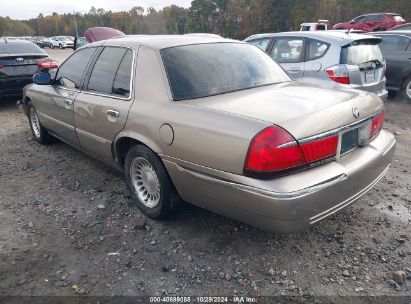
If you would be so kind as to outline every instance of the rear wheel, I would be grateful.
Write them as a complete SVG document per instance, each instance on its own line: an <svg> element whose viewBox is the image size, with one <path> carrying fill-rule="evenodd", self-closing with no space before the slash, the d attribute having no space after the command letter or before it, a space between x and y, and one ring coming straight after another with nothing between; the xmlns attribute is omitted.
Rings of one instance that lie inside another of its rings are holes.
<svg viewBox="0 0 411 304"><path fill-rule="evenodd" d="M42 144L48 144L52 142L53 138L41 124L37 114L37 112L33 105L29 105L28 112L28 116L31 129L33 135L35 140L39 143Z"/></svg>
<svg viewBox="0 0 411 304"><path fill-rule="evenodd" d="M407 101L411 101L411 75L406 78L406 79L403 83L402 90L401 88L401 93L402 97L406 99Z"/></svg>
<svg viewBox="0 0 411 304"><path fill-rule="evenodd" d="M128 151L125 162L125 172L126 182L130 192L134 200L140 209L148 216L154 218L163 218L167 216L173 211L180 201L179 197L160 159L149 149L142 145L136 145Z"/></svg>

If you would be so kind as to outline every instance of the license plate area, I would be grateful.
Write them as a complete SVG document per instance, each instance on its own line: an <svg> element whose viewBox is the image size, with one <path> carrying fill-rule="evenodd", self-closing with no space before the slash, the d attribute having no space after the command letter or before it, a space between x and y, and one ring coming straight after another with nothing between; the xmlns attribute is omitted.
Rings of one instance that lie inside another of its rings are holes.
<svg viewBox="0 0 411 304"><path fill-rule="evenodd" d="M368 145L369 141L370 134L371 128L371 120L368 120L360 125L350 129L344 131L340 133L339 138L340 136L340 146L338 155L341 156L350 152L358 147L362 147Z"/></svg>
<svg viewBox="0 0 411 304"><path fill-rule="evenodd" d="M341 135L341 140L340 155L343 155L359 147L359 145L358 128L356 128L346 132Z"/></svg>
<svg viewBox="0 0 411 304"><path fill-rule="evenodd" d="M367 83L371 83L376 81L376 70L369 70L371 71L366 71L365 74L365 82Z"/></svg>

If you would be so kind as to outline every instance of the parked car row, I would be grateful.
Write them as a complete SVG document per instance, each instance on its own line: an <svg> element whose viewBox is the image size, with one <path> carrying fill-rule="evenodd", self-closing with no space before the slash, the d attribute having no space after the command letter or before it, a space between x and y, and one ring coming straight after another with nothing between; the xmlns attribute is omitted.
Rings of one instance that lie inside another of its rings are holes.
<svg viewBox="0 0 411 304"><path fill-rule="evenodd" d="M35 44L41 48L47 47L52 48L58 48L62 49L69 48L75 48L74 45L75 41L75 37L71 36L55 36L47 38L43 36L35 36L31 37L27 36L28 37L2 37L3 40L6 39L9 41L13 41L20 40L30 41ZM89 42L83 37L78 37L77 39L78 45L77 43L77 48Z"/></svg>
<svg viewBox="0 0 411 304"><path fill-rule="evenodd" d="M203 35L161 36L126 36L87 45L74 52L54 73L44 71L34 76L34 83L25 87L22 101L33 136L39 144L49 144L55 137L123 171L131 195L139 208L151 218L161 218L169 214L183 200L262 228L277 231L294 231L308 227L350 205L373 187L386 173L393 157L396 143L395 136L383 129L384 107L382 100L370 92L385 94L385 62L377 45L383 38L331 32L320 36L299 36L295 33L260 35L247 40L263 48L265 53L248 43ZM294 81L285 70L296 78L311 79L314 84Z"/></svg>

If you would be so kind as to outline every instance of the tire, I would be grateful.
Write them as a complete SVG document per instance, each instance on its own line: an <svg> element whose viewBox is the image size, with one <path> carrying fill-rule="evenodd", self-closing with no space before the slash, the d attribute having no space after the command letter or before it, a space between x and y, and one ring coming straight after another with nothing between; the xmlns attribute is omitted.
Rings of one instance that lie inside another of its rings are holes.
<svg viewBox="0 0 411 304"><path fill-rule="evenodd" d="M145 146L141 145L134 145L128 152L125 161L125 176L127 185L132 197L141 211L149 217L158 219L166 217L172 213L179 204L180 199L166 171L164 166L158 156Z"/></svg>
<svg viewBox="0 0 411 304"><path fill-rule="evenodd" d="M34 139L39 143L45 145L51 143L53 140L53 138L41 124L37 114L36 110L33 105L29 104L28 109L28 117L30 126Z"/></svg>
<svg viewBox="0 0 411 304"><path fill-rule="evenodd" d="M410 102L411 102L411 75L407 77L403 82L400 93L401 97Z"/></svg>
<svg viewBox="0 0 411 304"><path fill-rule="evenodd" d="M50 44L50 48L53 49L54 49L54 45L52 44Z"/></svg>
<svg viewBox="0 0 411 304"><path fill-rule="evenodd" d="M63 49L63 48L62 44L59 44L59 48L62 49Z"/></svg>

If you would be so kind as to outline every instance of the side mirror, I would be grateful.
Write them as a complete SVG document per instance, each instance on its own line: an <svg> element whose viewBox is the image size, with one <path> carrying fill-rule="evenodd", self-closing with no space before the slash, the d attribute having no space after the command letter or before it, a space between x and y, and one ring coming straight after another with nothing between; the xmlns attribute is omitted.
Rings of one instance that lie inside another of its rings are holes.
<svg viewBox="0 0 411 304"><path fill-rule="evenodd" d="M351 19L350 24L355 24L356 23L353 19L352 21Z"/></svg>
<svg viewBox="0 0 411 304"><path fill-rule="evenodd" d="M47 85L51 84L51 77L49 73L47 72L43 72L39 73L36 73L33 77L33 82L38 85Z"/></svg>

